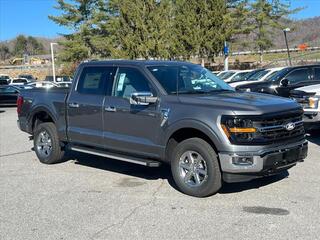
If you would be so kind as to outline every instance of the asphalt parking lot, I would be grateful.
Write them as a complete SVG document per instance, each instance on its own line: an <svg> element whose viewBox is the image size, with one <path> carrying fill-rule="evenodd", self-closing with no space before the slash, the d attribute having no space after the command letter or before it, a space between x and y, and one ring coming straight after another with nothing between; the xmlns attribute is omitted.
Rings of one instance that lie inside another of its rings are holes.
<svg viewBox="0 0 320 240"><path fill-rule="evenodd" d="M275 177L257 180L247 183L225 185L217 195L202 199L186 196L175 189L168 167L149 168L83 154L69 154L66 162L54 165L45 165L39 163L26 134L19 131L16 124L16 108L0 108L0 239L173 239L320 239L320 134L309 137L309 156L304 162L293 168L286 174Z"/></svg>

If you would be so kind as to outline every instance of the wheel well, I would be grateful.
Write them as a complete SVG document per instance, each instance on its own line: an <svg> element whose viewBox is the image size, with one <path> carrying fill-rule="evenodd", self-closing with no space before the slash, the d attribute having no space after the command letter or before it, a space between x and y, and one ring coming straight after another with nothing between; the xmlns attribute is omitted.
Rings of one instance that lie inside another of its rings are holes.
<svg viewBox="0 0 320 240"><path fill-rule="evenodd" d="M200 138L204 140L212 146L216 153L218 153L216 147L210 137L201 131L197 129L191 128L183 128L174 132L170 137L167 143L166 152L166 159L170 160L170 154L177 145L181 142L187 139L192 138L196 138L194 137Z"/></svg>
<svg viewBox="0 0 320 240"><path fill-rule="evenodd" d="M35 114L34 115L32 119L32 130L34 130L36 126L40 124L40 123L47 122L54 122L51 116L45 111L40 111Z"/></svg>

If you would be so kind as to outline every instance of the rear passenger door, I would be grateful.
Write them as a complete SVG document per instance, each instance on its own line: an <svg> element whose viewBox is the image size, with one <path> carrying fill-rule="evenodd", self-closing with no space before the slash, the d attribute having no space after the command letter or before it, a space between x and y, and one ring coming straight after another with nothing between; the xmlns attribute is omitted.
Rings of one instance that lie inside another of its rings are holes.
<svg viewBox="0 0 320 240"><path fill-rule="evenodd" d="M103 107L105 96L108 92L111 92L112 87L112 83L116 69L111 66L85 66L82 70L76 86L74 86L67 100L68 132L68 136L71 142L81 144L94 146L103 148L105 146L103 134Z"/></svg>
<svg viewBox="0 0 320 240"><path fill-rule="evenodd" d="M104 106L104 135L106 142L106 147L110 150L118 151L126 153L149 156L158 156L160 149L157 143L158 130L160 125L158 103L150 104L146 106L130 104L130 97L132 93L139 92L151 92L153 96L157 96L155 89L145 75L139 68L129 67L119 67L114 82L112 96L106 98Z"/></svg>

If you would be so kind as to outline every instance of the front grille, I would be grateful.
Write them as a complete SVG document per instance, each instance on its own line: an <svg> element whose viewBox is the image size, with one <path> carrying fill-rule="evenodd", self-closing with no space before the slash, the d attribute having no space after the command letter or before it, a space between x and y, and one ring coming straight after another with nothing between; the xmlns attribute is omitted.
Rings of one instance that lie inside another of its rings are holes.
<svg viewBox="0 0 320 240"><path fill-rule="evenodd" d="M303 123L303 110L298 110L296 111L292 111L281 113L277 115L271 116L265 115L261 120L257 120L253 121L254 127L258 129L254 140L252 141L270 144L271 143L275 143L292 139L303 138L305 133Z"/></svg>

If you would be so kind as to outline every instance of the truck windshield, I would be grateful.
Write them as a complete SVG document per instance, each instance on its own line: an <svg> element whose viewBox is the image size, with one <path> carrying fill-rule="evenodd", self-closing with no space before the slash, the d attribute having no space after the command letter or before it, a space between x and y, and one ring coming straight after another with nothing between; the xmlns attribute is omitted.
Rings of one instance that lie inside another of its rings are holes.
<svg viewBox="0 0 320 240"><path fill-rule="evenodd" d="M175 65L173 66L151 66L147 67L151 73L159 82L168 94L205 94L213 92L228 91L234 91L232 87L231 87L208 70L200 66L196 65Z"/></svg>
<svg viewBox="0 0 320 240"><path fill-rule="evenodd" d="M270 81L274 82L277 81L285 76L290 70L290 68L286 68L284 69L279 71L272 74L265 79L265 81Z"/></svg>

